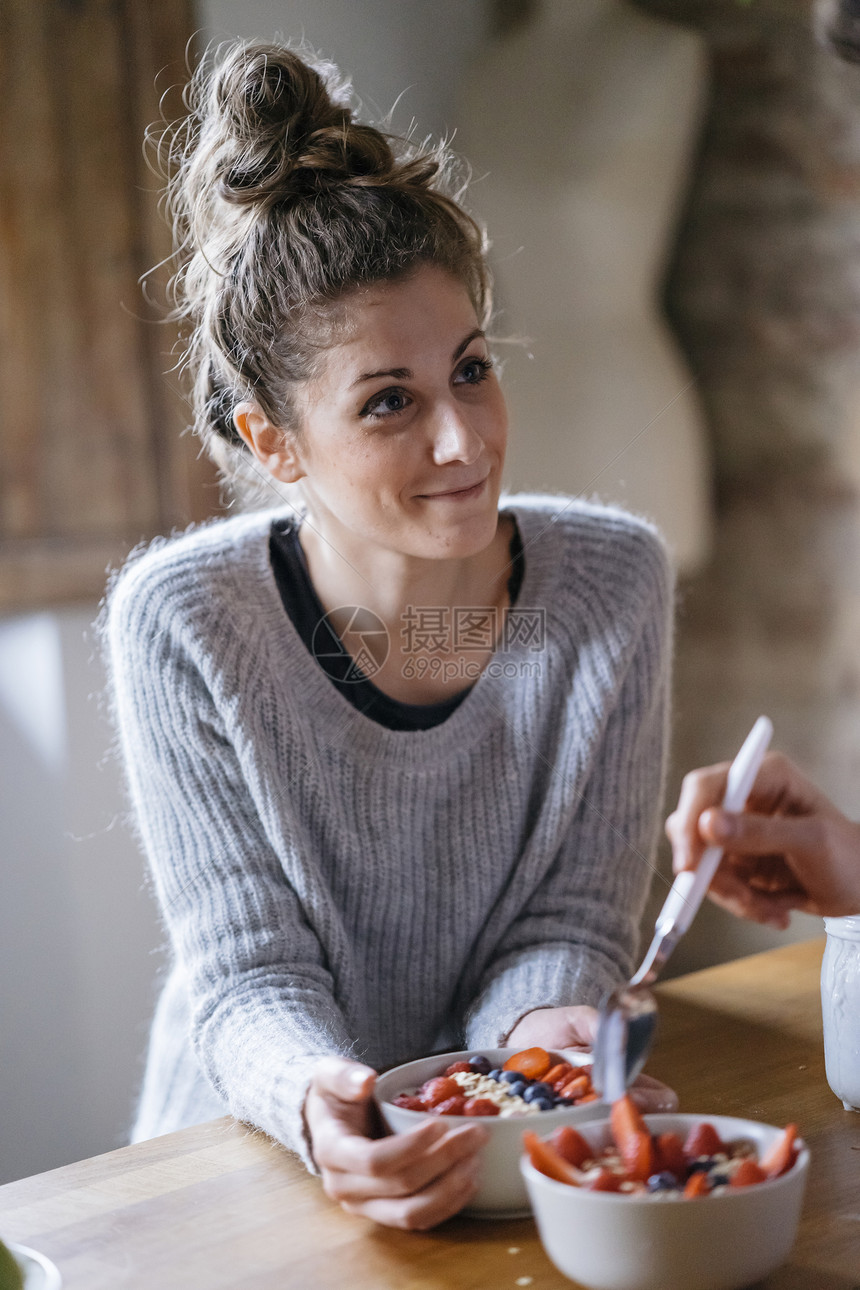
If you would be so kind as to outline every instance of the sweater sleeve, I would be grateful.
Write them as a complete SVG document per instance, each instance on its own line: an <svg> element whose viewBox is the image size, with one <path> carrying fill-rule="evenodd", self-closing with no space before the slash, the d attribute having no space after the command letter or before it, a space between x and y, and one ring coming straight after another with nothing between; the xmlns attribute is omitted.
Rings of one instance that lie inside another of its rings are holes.
<svg viewBox="0 0 860 1290"><path fill-rule="evenodd" d="M190 997L191 1041L202 1069L236 1118L256 1125L295 1151L313 1169L301 1111L312 1067L323 1054L348 1054L351 1046L320 942L266 835L236 754L178 615L168 613L161 588L149 589L133 574L121 580L111 600L105 630L112 698L130 797L176 963Z"/></svg>
<svg viewBox="0 0 860 1290"><path fill-rule="evenodd" d="M660 809L663 794L668 724L671 641L671 581L662 549L651 542L650 587L630 657L569 828L556 855L502 937L467 1010L465 1025L467 1047L501 1045L522 1016L535 1008L580 1004L598 1005L607 991L632 974L638 942L639 924L653 873Z"/></svg>

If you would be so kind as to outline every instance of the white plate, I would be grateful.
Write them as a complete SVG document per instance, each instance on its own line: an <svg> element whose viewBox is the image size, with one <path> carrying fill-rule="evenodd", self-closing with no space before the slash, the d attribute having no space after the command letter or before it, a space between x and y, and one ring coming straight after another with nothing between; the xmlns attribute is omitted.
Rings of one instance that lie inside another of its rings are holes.
<svg viewBox="0 0 860 1290"><path fill-rule="evenodd" d="M13 1242L6 1242L7 1246L13 1254L24 1274L24 1290L60 1290L62 1281L59 1271L54 1263L44 1255L35 1250Z"/></svg>

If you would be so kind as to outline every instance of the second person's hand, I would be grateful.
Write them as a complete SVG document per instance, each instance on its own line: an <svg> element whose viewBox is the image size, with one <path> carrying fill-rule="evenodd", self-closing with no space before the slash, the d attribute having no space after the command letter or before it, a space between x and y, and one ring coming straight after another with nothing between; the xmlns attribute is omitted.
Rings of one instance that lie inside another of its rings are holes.
<svg viewBox="0 0 860 1290"><path fill-rule="evenodd" d="M696 770L685 776L677 808L666 821L666 832L672 844L674 872L695 868L706 846L719 844L726 852L709 890L710 898L737 916L786 929L791 910L836 917L860 912L860 826L847 818L786 756L771 752L765 759L743 813L730 813L719 808L725 788L728 763Z"/></svg>

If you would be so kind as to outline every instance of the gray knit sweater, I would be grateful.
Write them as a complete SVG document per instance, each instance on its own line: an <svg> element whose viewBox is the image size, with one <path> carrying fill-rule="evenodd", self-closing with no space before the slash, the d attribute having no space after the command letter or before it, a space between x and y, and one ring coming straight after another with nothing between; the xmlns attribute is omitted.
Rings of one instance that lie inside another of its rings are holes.
<svg viewBox="0 0 860 1290"><path fill-rule="evenodd" d="M546 630L505 644L452 716L426 732L391 731L366 718L340 694L300 640L281 603L267 555L272 511L218 521L152 547L128 565L112 588L104 621L112 695L133 809L169 936L172 964L154 1020L135 1138L152 1136L228 1112L261 1128L309 1160L299 1113L312 1067L322 1054L347 1054L379 1068L425 1054L444 1043L473 1048L497 1045L526 1011L539 1006L592 1002L632 970L639 918L649 883L663 779L669 663L670 582L663 549L649 526L620 512L556 497L506 498L525 543L525 574L516 609Z"/></svg>

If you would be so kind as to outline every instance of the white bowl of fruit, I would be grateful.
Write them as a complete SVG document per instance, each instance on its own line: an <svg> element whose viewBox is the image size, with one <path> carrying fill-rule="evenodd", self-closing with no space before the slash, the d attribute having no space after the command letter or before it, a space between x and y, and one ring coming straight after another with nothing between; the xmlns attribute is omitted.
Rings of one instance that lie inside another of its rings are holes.
<svg viewBox="0 0 860 1290"><path fill-rule="evenodd" d="M607 1109L593 1089L590 1078L590 1053L553 1052L539 1048L521 1050L507 1048L451 1052L416 1060L394 1068L376 1079L375 1096L386 1126L394 1133L405 1133L430 1116L444 1115L456 1123L467 1123L477 1115L490 1135L482 1156L482 1172L478 1191L464 1214L494 1219L528 1215L531 1211L525 1184L518 1168L524 1127L539 1126L541 1133L606 1115Z"/></svg>
<svg viewBox="0 0 860 1290"><path fill-rule="evenodd" d="M611 1118L560 1130L547 1137L526 1131L520 1166L546 1253L560 1271L590 1290L738 1290L766 1276L786 1260L796 1235L810 1155L791 1124L784 1129L746 1119L674 1113L642 1116L627 1096L612 1106Z"/></svg>

